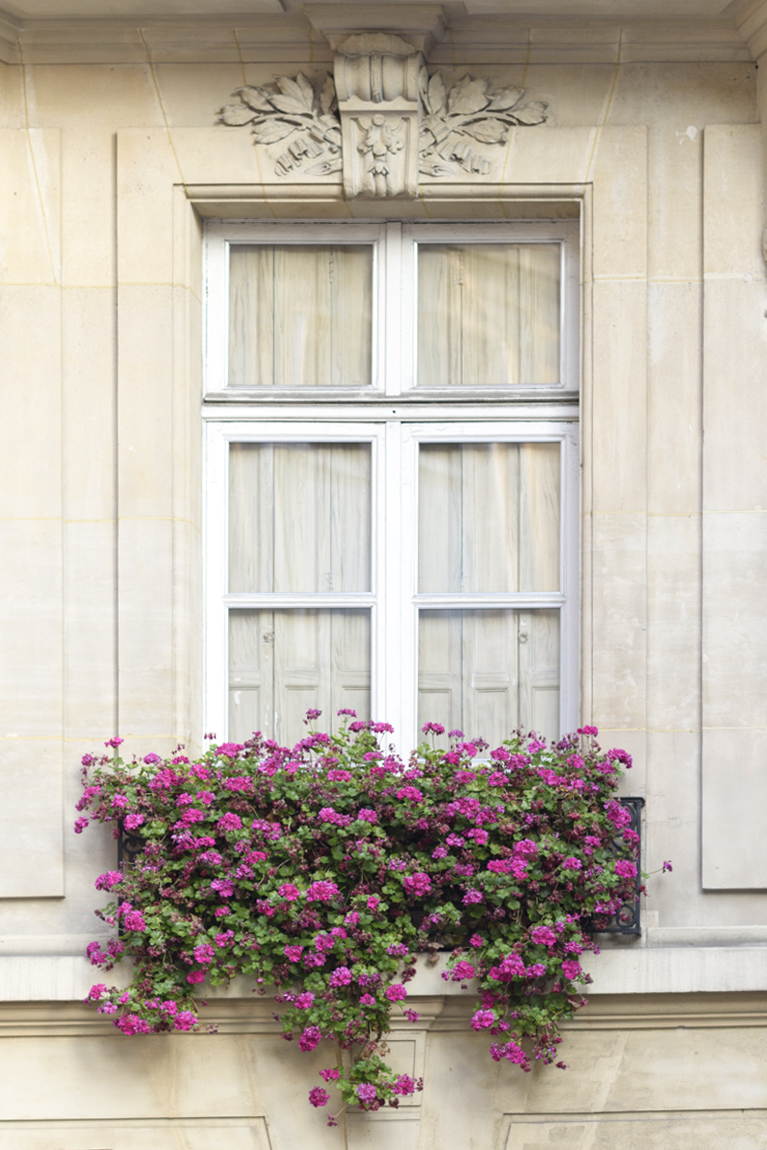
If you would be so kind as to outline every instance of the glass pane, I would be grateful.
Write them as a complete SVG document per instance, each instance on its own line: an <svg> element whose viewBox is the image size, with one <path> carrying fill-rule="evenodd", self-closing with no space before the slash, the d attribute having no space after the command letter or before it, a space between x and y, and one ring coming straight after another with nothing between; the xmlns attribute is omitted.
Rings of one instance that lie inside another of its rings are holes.
<svg viewBox="0 0 767 1150"><path fill-rule="evenodd" d="M559 714L559 611L468 610L442 611L423 610L419 618L418 728L430 721L442 723L447 731L458 728L469 738L482 737L494 748L518 726L556 739L561 732Z"/></svg>
<svg viewBox="0 0 767 1150"><path fill-rule="evenodd" d="M275 444L239 443L230 445L229 589L233 592L354 592L370 590L371 520L371 444Z"/></svg>
<svg viewBox="0 0 767 1150"><path fill-rule="evenodd" d="M515 245L507 244L473 244L441 245L418 245L418 386L505 386L541 384L557 385L560 381L560 248L558 244Z"/></svg>
<svg viewBox="0 0 767 1150"><path fill-rule="evenodd" d="M288 611L236 610L229 612L229 739L241 742L256 731L291 747L307 733L303 720L309 707L322 710L321 729L337 730L339 708L353 708L361 719L369 719L370 695L370 614L368 610L292 610Z"/></svg>
<svg viewBox="0 0 767 1150"><path fill-rule="evenodd" d="M371 333L373 249L371 245L233 245L230 250L229 386L362 387L371 383Z"/></svg>
<svg viewBox="0 0 767 1150"><path fill-rule="evenodd" d="M560 583L560 447L559 443L421 444L419 451L419 592L430 593L557 591Z"/></svg>

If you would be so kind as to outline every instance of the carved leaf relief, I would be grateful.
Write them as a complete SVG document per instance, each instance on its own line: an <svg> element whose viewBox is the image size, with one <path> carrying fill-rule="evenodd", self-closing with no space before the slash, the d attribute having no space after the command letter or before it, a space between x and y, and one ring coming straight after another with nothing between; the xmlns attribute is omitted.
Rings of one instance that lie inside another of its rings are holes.
<svg viewBox="0 0 767 1150"><path fill-rule="evenodd" d="M220 121L229 126L243 126L253 120L253 111L250 107L239 105L230 105L225 107L221 110L220 117Z"/></svg>
<svg viewBox="0 0 767 1150"><path fill-rule="evenodd" d="M309 112L311 112L315 96L313 86L304 74L299 72L295 79L287 77L278 77L276 83L282 93L286 96L292 97Z"/></svg>
<svg viewBox="0 0 767 1150"><path fill-rule="evenodd" d="M253 132L254 139L256 143L269 144L280 141L295 131L297 126L291 122L287 122L283 120L271 119L254 127Z"/></svg>
<svg viewBox="0 0 767 1150"><path fill-rule="evenodd" d="M249 86L238 90L241 100L250 108L256 111L272 113L274 110L267 95L258 88ZM233 110L238 109L240 105L230 105L228 109ZM224 112L228 111L225 107Z"/></svg>
<svg viewBox="0 0 767 1150"><path fill-rule="evenodd" d="M444 111L447 95L447 88L444 79L440 73L435 73L428 81L424 103L427 111L434 116L438 116Z"/></svg>
<svg viewBox="0 0 767 1150"><path fill-rule="evenodd" d="M450 86L440 71L429 75L424 67L420 73L418 86L422 111L419 147L420 172L433 177L446 178L461 170L486 176L493 168L485 147L506 144L512 126L536 126L547 120L547 104L537 101L524 104L524 89L512 87L494 88L489 80L465 74ZM286 149L276 157L275 172L282 177L311 161L306 173L320 176L343 170L342 135L334 78L330 73L315 84L301 71L293 78L281 75L269 86L245 86L236 91L240 102L224 106L219 117L222 123L235 128L250 125L255 143L265 145L286 143ZM401 147L392 128L357 120L364 133L361 151L369 157L371 172L380 182L388 177L388 158ZM392 195L388 188L375 194Z"/></svg>
<svg viewBox="0 0 767 1150"><path fill-rule="evenodd" d="M241 103L224 106L219 115L220 123L235 127L251 124L255 144L267 145L289 140L288 148L276 158L275 169L278 175L285 176L309 160L319 161L307 170L311 174L324 175L341 169L341 129L333 78L328 74L317 88L301 71L295 78L281 76L270 86L246 86L236 91Z"/></svg>
<svg viewBox="0 0 767 1150"><path fill-rule="evenodd" d="M470 115L485 108L489 102L486 94L488 83L487 79L473 80L466 74L453 86L448 95L448 115L452 116L465 115Z"/></svg>
<svg viewBox="0 0 767 1150"><path fill-rule="evenodd" d="M490 158L472 148L469 139L484 145L505 144L511 127L539 125L547 119L547 104L535 101L523 106L524 89L514 88L491 89L488 79L475 79L466 74L449 88L440 73L435 73L422 88L424 109L428 113L421 122L420 167L422 174L443 178L456 174L459 168L472 173L486 175L492 170Z"/></svg>
<svg viewBox="0 0 767 1150"><path fill-rule="evenodd" d="M337 107L337 101L334 80L332 75L328 74L319 95L320 110L325 116Z"/></svg>
<svg viewBox="0 0 767 1150"><path fill-rule="evenodd" d="M529 126L535 126L545 121L547 117L546 111L547 105L543 102L536 101L529 104L515 113L517 124Z"/></svg>
<svg viewBox="0 0 767 1150"><path fill-rule="evenodd" d="M493 96L488 106L488 110L494 111L507 110L511 109L519 103L524 95L524 89L510 88L498 90Z"/></svg>
<svg viewBox="0 0 767 1150"><path fill-rule="evenodd" d="M492 144L505 142L508 134L508 127L503 121L493 118L489 118L466 126L465 133L482 142Z"/></svg>

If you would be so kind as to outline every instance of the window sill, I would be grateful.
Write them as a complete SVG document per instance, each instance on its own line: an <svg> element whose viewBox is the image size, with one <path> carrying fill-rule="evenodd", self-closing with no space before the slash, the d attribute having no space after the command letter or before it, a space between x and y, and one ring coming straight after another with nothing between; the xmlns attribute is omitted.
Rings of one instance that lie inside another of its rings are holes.
<svg viewBox="0 0 767 1150"><path fill-rule="evenodd" d="M596 957L588 956L587 967L594 978L586 996L758 992L767 990L767 944L758 945L726 946L637 947L606 950ZM90 965L85 957L66 955L0 956L0 1002L82 1002L94 982L104 981L106 975ZM420 966L414 979L408 986L410 998L470 995L460 989L461 984L442 980L446 960L442 959L432 967ZM239 977L227 988L210 988L204 993L207 999L253 1000L252 981ZM118 985L128 985L130 968L126 965L111 972L107 980Z"/></svg>

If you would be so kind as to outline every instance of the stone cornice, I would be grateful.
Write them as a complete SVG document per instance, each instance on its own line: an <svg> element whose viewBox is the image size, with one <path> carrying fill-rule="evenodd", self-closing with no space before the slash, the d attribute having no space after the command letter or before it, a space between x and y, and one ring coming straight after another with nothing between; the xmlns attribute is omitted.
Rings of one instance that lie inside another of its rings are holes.
<svg viewBox="0 0 767 1150"><path fill-rule="evenodd" d="M325 39L335 51L351 35L364 32L383 33L394 33L428 58L435 45L443 38L446 28L442 4L409 4L392 8L377 4L371 5L359 4L310 4L305 7L304 12L318 35Z"/></svg>
<svg viewBox="0 0 767 1150"><path fill-rule="evenodd" d="M634 946L604 950L600 956L588 956L587 965L593 976L593 984L587 993L593 1004L585 1018L594 1014L597 999L602 999L610 1013L609 1001L623 999L620 1015L661 1016L668 1011L669 995L674 997L672 1017L691 1012L698 1015L713 1014L710 1025L722 1025L721 1018L734 1016L740 1010L757 1013L763 1020L767 1009L767 946L696 946L661 948ZM29 955L0 957L0 1003L8 1018L18 1018L21 1003L81 1003L93 982L102 977L82 956ZM409 996L433 1003L427 1015L446 1023L455 1010L468 1009L474 998L456 983L441 979L446 966L443 958L434 966L420 965L409 989ZM214 987L205 991L213 1012L229 1010L234 1002L250 1001L254 1014L271 1025L271 1012L263 1006L266 1000L252 995L252 981L238 976L228 988ZM129 966L118 966L109 976L110 983L124 987L130 979ZM84 1008L75 1013L90 1025L102 1021ZM738 1005L731 996L752 996L761 995L761 1001L750 1006L745 999ZM641 996L659 996L655 1003L638 1006ZM705 1007L697 997L710 995L710 1005ZM445 998L455 1005L446 1008Z"/></svg>
<svg viewBox="0 0 767 1150"><path fill-rule="evenodd" d="M18 56L17 44L20 32L19 26L7 14L0 10L0 62L8 63L15 62Z"/></svg>
<svg viewBox="0 0 767 1150"><path fill-rule="evenodd" d="M606 995L588 991L589 1005L563 1026L568 1030L662 1030L683 1027L695 1029L748 1028L763 1029L767 1023L767 995L757 992L725 993L653 994L639 999L622 994ZM39 1000L0 1002L0 1037L115 1036L114 1026L110 1018L97 1014L93 1006L74 1000ZM468 1021L476 1006L476 996L472 988L462 992L453 984L442 984L442 992L435 995L422 994L413 983L409 988L409 998L417 1007L422 1019L415 1028L403 1018L393 1017L392 1038L412 1038L426 1030L464 1034L469 1030ZM215 1025L221 1034L259 1034L276 1036L282 1031L274 1016L274 1001L271 995L255 996L246 988L236 987L234 993L220 992L209 994L202 1018L205 1025Z"/></svg>
<svg viewBox="0 0 767 1150"><path fill-rule="evenodd" d="M739 32L748 46L753 59L759 61L761 57L767 50L767 0L755 0L740 12L736 20L736 24Z"/></svg>
<svg viewBox="0 0 767 1150"><path fill-rule="evenodd" d="M664 62L747 62L761 54L767 45L766 0L757 0L739 15L737 23L725 19L612 21L606 20L478 16L447 20L439 5L398 6L398 25L390 27L378 11L377 30L396 32L420 50L430 64L454 67L487 64L615 63ZM48 19L17 21L0 11L0 60L10 64L103 63L146 63L149 54L154 63L333 63L334 46L351 27L347 15L333 17L332 9L346 10L346 6L318 5L279 15L269 12L226 18L187 18L138 21L121 19ZM365 21L352 30L365 31Z"/></svg>
<svg viewBox="0 0 767 1150"><path fill-rule="evenodd" d="M432 64L505 62L526 64L589 63L698 62L750 60L749 48L733 22L725 19L669 20L560 19L552 18L510 20L495 16L462 20L452 27L450 38L436 46L429 59Z"/></svg>

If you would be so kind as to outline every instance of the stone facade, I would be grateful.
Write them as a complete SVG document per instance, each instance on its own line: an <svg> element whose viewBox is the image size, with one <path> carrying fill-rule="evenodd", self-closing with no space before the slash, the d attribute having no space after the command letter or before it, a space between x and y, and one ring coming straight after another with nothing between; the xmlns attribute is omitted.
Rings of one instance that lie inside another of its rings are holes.
<svg viewBox="0 0 767 1150"><path fill-rule="evenodd" d="M485 1150L688 1148L709 1142L759 1150L767 1143L767 874L763 844L767 540L767 280L763 244L765 86L767 5L680 4L629 24L587 8L562 20L556 2L543 20L434 5L280 6L275 2L256 15L159 20L48 18L0 21L0 335L5 398L1 460L3 799L0 810L0 1147L4 1150L134 1150L319 1147ZM627 791L645 796L644 869L673 858L674 875L649 878L642 939L608 945L593 963L593 1001L566 1033L567 1072L497 1068L466 1024L471 999L424 970L415 984L423 1028L393 1035L398 1060L427 1077L426 1091L395 1112L353 1116L333 1131L304 1102L320 1063L278 1040L268 1004L235 985L209 1007L220 1035L126 1040L80 1003L92 980L82 950L94 934L92 877L115 862L108 834L71 834L81 755L119 731L131 753L199 743L202 733L201 221L213 217L300 220L579 219L581 232L581 715L636 758ZM336 92L311 132L260 139L247 94L261 89L301 99L301 80L322 93L331 74ZM444 96L467 76L488 81L474 136L448 121Z"/></svg>

